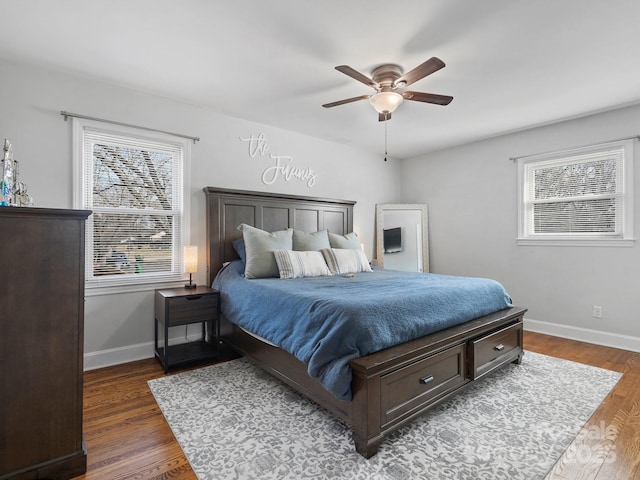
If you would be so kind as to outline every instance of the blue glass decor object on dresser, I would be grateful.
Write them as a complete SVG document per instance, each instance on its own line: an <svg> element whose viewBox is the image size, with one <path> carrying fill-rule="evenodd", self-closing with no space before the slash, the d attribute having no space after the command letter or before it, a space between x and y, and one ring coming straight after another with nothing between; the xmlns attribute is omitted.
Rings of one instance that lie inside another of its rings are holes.
<svg viewBox="0 0 640 480"><path fill-rule="evenodd" d="M0 206L33 206L33 200L27 191L27 185L22 182L18 181L18 161L13 158L13 149L11 143L5 139L3 150L4 152L2 162L0 166Z"/></svg>
<svg viewBox="0 0 640 480"><path fill-rule="evenodd" d="M4 153L2 163L2 168L1 170L2 176L0 180L0 206L15 206L13 193L14 181L14 170L12 145L6 138L5 140L3 149Z"/></svg>

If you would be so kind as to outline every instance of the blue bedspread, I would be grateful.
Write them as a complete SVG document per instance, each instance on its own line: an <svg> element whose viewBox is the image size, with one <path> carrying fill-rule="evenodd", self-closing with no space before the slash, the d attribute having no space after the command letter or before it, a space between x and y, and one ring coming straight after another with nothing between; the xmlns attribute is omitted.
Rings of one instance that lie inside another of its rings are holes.
<svg viewBox="0 0 640 480"><path fill-rule="evenodd" d="M221 312L231 321L281 347L308 365L308 373L319 380L327 390L340 399L350 400L352 374L349 364L351 360L511 306L511 299L503 287L494 280L376 269L372 272L359 273L353 278L337 276L289 279L270 278L260 279L244 279L242 262L236 260L223 269L215 279L213 286L221 292Z"/></svg>

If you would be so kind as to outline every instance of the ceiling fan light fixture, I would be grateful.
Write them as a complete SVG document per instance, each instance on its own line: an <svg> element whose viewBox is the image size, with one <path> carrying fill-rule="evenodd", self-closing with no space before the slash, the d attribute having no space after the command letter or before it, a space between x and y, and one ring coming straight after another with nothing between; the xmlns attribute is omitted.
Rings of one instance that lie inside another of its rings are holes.
<svg viewBox="0 0 640 480"><path fill-rule="evenodd" d="M379 92L373 95L369 98L370 103L378 113L393 113L403 100L403 96L396 92L382 91L384 92Z"/></svg>

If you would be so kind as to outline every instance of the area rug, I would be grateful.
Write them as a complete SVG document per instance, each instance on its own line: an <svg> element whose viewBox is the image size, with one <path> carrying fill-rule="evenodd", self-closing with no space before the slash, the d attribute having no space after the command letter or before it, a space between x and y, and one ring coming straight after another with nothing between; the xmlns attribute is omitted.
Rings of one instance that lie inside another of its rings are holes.
<svg viewBox="0 0 640 480"><path fill-rule="evenodd" d="M621 374L543 355L527 352L521 365L512 364L473 385L386 439L375 456L367 460L355 452L349 429L328 412L295 392L245 359L239 359L149 381L150 389L198 478L202 480L225 479L438 479L542 480L619 379Z"/></svg>

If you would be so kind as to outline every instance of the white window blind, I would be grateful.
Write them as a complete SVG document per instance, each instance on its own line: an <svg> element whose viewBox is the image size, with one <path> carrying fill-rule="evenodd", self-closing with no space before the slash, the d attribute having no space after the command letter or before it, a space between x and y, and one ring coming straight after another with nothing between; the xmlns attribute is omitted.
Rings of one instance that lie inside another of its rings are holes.
<svg viewBox="0 0 640 480"><path fill-rule="evenodd" d="M82 207L93 211L87 223L86 260L86 279L88 287L129 285L177 281L183 278L182 253L184 230L183 176L186 141L164 135L150 137L133 134L130 129L114 131L83 124L75 132L81 135L82 192L81 197Z"/></svg>
<svg viewBox="0 0 640 480"><path fill-rule="evenodd" d="M520 192L521 201L519 242L547 240L575 242L581 240L593 242L627 240L632 236L632 179L631 168L633 160L631 140L541 156L535 156L519 160Z"/></svg>

